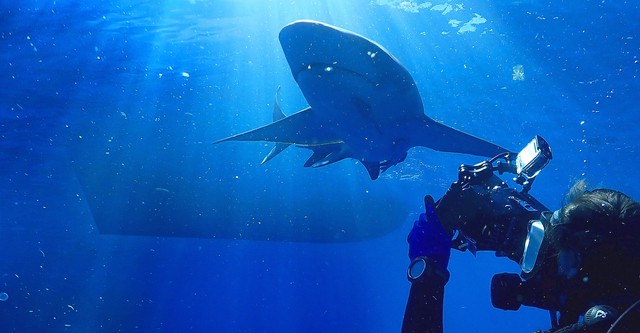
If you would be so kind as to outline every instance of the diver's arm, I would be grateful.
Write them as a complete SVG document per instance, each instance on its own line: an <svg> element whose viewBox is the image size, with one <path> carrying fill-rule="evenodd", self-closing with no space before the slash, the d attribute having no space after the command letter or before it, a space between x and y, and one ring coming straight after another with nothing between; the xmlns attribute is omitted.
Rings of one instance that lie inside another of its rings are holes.
<svg viewBox="0 0 640 333"><path fill-rule="evenodd" d="M443 309L444 287L448 279L448 272L438 272L438 268L430 262L431 267L427 269L434 273L412 282L404 315L402 329L402 333L443 333Z"/></svg>
<svg viewBox="0 0 640 333"><path fill-rule="evenodd" d="M407 274L412 284L409 294L402 327L402 333L415 332L441 333L443 329L443 305L444 287L450 277L447 269L451 250L451 237L444 229L435 211L435 204L432 196L425 196L425 211L415 223L408 237L409 247L409 257L411 261Z"/></svg>

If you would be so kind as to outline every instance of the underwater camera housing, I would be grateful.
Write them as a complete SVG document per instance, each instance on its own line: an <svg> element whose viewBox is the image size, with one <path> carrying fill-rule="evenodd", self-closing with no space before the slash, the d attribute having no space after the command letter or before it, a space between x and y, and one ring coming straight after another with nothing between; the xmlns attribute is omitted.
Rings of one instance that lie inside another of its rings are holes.
<svg viewBox="0 0 640 333"><path fill-rule="evenodd" d="M436 211L445 229L453 236L453 247L461 251L495 251L497 256L505 256L518 263L522 259L524 245L528 232L529 221L539 219L542 213L549 210L528 193L535 178L552 158L550 147L542 137L536 136L524 149L517 154L506 152L486 161L473 165L460 165L458 172L458 180L454 182L445 194L437 203ZM516 183L522 186L520 190L510 186L498 176L506 173L514 174Z"/></svg>
<svg viewBox="0 0 640 333"><path fill-rule="evenodd" d="M603 332L609 328L608 333L634 308L640 306L640 299L619 316L616 309L606 305L596 305L586 310L566 305L567 289L575 286L561 283L555 278L557 271L553 265L538 265L537 260L544 251L534 245L533 256L525 255L525 248L531 250L532 244L543 245L545 228L535 229L536 222L545 226L549 223L553 224L554 213L528 193L536 177L552 158L550 147L543 138L537 136L518 154L508 152L474 165L463 165L459 167L457 181L453 183L445 194L436 204L436 212L444 228L453 238L452 247L461 251L495 251L497 256L505 256L519 264L522 269L522 274L505 273L493 275L491 286L491 300L494 307L506 310L517 310L523 305L549 310L552 328L549 332ZM514 181L520 188L510 186L498 176L505 173L515 174ZM580 316L585 319L579 321Z"/></svg>

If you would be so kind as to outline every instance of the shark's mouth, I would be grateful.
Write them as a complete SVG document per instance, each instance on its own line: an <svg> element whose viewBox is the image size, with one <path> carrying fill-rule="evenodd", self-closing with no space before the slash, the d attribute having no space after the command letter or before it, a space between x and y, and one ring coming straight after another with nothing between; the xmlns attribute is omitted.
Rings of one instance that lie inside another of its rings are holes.
<svg viewBox="0 0 640 333"><path fill-rule="evenodd" d="M299 81L300 74L310 71L321 73L329 75L333 73L346 73L353 76L357 77L367 82L373 86L377 85L369 76L367 73L362 73L358 71L344 67L339 65L335 62L330 64L322 62L314 62L312 63L304 64L300 66L295 70L292 69L292 73L296 81Z"/></svg>

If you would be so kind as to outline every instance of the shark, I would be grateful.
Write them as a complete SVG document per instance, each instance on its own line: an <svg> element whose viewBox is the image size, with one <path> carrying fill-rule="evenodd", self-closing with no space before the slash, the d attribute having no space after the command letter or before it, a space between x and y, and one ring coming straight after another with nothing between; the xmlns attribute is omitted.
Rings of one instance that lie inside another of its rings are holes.
<svg viewBox="0 0 640 333"><path fill-rule="evenodd" d="M272 142L276 144L261 163L267 162L291 145L308 149L313 152L303 166L313 168L325 166L348 158L358 160L367 169L370 179L374 180L391 167L405 160L408 150L414 147L426 147L436 151L468 154L478 156L493 157L508 150L498 145L455 129L434 120L425 115L422 99L417 86L409 71L389 52L376 42L350 31L321 22L308 20L298 20L287 25L279 32L279 40L292 74L309 106L288 116L279 107L277 90L273 113L273 122L264 126L218 140L214 144L229 141L249 141Z"/></svg>

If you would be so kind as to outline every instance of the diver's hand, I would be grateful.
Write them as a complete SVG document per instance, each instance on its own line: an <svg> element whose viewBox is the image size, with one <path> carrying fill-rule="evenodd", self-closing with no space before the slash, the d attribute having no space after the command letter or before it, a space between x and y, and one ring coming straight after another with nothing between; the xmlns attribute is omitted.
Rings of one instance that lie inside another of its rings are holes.
<svg viewBox="0 0 640 333"><path fill-rule="evenodd" d="M424 198L426 212L420 215L419 219L415 222L413 227L408 236L409 248L409 257L412 261L416 258L422 256L428 257L442 269L446 271L451 251L451 238L444 229L435 211L435 204L433 198L428 195Z"/></svg>

